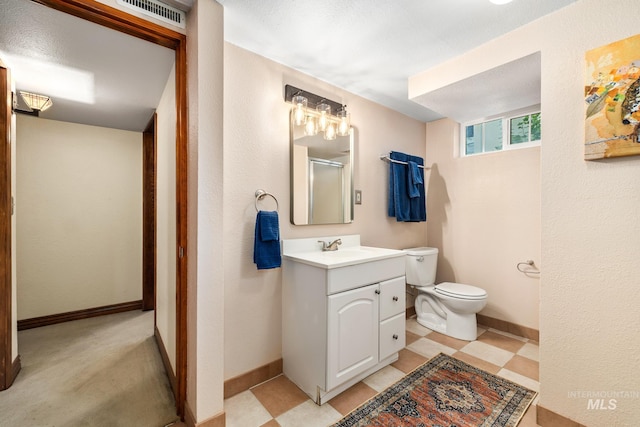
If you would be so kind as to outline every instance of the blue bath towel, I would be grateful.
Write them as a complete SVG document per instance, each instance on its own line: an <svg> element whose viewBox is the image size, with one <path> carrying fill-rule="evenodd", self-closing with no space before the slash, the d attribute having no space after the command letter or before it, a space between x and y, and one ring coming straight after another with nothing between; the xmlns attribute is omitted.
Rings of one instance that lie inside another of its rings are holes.
<svg viewBox="0 0 640 427"><path fill-rule="evenodd" d="M424 183L424 170L417 165L424 166L424 161L421 157L413 156L398 152L390 152L390 159L403 162L408 164L402 164L390 162L389 186L388 215L396 217L397 221L408 222L413 222L426 221L426 201ZM411 175L411 167L408 162L415 163L414 175ZM411 184L416 188L410 189L410 174L411 176ZM414 195L417 191L416 197L410 197L412 190Z"/></svg>
<svg viewBox="0 0 640 427"><path fill-rule="evenodd" d="M390 162L389 185L388 215L394 217L399 221L409 221L410 215L410 200L407 189L407 166L399 163ZM389 156L391 160L407 162L407 154L392 151Z"/></svg>
<svg viewBox="0 0 640 427"><path fill-rule="evenodd" d="M254 241L254 251L253 260L258 269L266 269L277 268L281 266L281 255L279 231L279 224L278 213L275 211L259 211L256 218Z"/></svg>

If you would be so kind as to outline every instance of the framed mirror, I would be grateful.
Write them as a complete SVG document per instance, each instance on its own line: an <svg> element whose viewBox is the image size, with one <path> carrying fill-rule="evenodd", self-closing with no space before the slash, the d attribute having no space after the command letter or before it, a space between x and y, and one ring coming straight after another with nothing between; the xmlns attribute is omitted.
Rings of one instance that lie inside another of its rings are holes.
<svg viewBox="0 0 640 427"><path fill-rule="evenodd" d="M304 126L295 126L292 110L290 121L290 130L291 210L290 218L293 225L332 224L352 223L353 219L354 189L353 191L354 145L354 131L351 127L348 136L338 136L333 140L325 140L321 133L314 135L305 135Z"/></svg>

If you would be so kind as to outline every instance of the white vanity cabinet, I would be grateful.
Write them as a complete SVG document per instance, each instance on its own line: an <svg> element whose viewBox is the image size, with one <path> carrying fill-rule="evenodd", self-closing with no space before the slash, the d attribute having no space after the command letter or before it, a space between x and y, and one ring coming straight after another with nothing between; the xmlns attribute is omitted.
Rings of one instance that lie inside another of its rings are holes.
<svg viewBox="0 0 640 427"><path fill-rule="evenodd" d="M318 404L322 404L370 374L397 360L399 350L405 347L405 297L404 256L402 251L374 252L378 255L349 260L349 249L340 248L335 254L325 254L326 261L318 262L318 258L287 254L286 246L283 246L283 338L283 373Z"/></svg>

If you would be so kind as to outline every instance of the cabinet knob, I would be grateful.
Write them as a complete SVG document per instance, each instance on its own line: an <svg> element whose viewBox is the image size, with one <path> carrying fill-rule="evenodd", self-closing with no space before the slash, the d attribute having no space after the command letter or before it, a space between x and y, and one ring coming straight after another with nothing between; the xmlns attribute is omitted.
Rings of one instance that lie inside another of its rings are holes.
<svg viewBox="0 0 640 427"><path fill-rule="evenodd" d="M380 294L380 290L378 289L376 289L375 292L375 294Z"/></svg>
<svg viewBox="0 0 640 427"><path fill-rule="evenodd" d="M397 334L394 334L393 337L394 340L397 340L399 338Z"/></svg>
<svg viewBox="0 0 640 427"><path fill-rule="evenodd" d="M392 301L398 301L398 297L396 296L395 295L392 299L394 300Z"/></svg>

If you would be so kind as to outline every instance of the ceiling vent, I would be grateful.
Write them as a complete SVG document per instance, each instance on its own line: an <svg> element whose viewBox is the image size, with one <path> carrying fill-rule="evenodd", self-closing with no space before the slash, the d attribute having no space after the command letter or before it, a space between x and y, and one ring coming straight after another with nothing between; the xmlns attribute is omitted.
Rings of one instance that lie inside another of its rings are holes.
<svg viewBox="0 0 640 427"><path fill-rule="evenodd" d="M156 0L117 0L117 3L146 15L168 23L181 28L186 28L186 14L182 11Z"/></svg>

